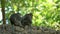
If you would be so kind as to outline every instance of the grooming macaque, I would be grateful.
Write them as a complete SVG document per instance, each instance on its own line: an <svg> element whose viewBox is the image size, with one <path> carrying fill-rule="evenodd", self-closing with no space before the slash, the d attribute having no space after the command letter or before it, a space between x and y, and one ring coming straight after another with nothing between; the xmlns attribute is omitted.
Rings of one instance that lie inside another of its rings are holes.
<svg viewBox="0 0 60 34"><path fill-rule="evenodd" d="M10 16L10 21L12 25L19 26L21 25L21 18L22 18L20 13L15 13Z"/></svg>
<svg viewBox="0 0 60 34"><path fill-rule="evenodd" d="M26 25L28 26L31 26L32 22L32 15L33 17L32 13L28 13L30 14L25 14L22 18L21 23L24 28Z"/></svg>

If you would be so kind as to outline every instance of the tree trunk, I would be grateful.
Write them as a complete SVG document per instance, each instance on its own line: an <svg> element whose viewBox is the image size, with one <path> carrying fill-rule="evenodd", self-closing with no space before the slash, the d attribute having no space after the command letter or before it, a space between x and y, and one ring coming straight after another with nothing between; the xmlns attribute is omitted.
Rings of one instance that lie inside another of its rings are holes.
<svg viewBox="0 0 60 34"><path fill-rule="evenodd" d="M1 0L1 1L2 13L3 20L3 24L6 24L5 15L5 0Z"/></svg>

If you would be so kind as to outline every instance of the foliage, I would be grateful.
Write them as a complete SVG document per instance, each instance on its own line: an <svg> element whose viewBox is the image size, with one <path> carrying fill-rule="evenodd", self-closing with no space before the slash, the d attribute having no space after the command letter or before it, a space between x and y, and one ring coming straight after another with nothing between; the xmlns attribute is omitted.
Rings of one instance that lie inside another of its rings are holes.
<svg viewBox="0 0 60 34"><path fill-rule="evenodd" d="M15 12L13 11L21 13L23 15L27 13L32 12L33 14L33 18L32 23L33 21L32 25L37 26L43 26L50 27L58 29L60 28L60 1L58 0L6 0L6 9L5 7L6 13L5 11L6 15L6 19L10 20L9 19L10 15L13 13Z"/></svg>

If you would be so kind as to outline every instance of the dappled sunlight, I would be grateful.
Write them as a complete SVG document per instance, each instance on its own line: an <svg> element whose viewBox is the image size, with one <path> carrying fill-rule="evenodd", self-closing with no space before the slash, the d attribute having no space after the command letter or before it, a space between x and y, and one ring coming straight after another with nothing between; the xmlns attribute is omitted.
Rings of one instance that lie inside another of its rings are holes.
<svg viewBox="0 0 60 34"><path fill-rule="evenodd" d="M1 7L0 10L0 22L2 20L2 16Z"/></svg>

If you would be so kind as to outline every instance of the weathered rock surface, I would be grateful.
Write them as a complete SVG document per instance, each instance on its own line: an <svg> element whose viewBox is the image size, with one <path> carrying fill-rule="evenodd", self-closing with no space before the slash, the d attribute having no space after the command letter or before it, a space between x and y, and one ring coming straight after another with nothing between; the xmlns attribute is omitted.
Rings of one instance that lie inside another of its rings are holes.
<svg viewBox="0 0 60 34"><path fill-rule="evenodd" d="M49 28L43 27L39 27L39 28L35 26L32 27L32 29L30 29L27 27L24 29L20 27L16 26L13 26L13 27L10 25L0 25L0 34L60 34L60 30L57 31Z"/></svg>

